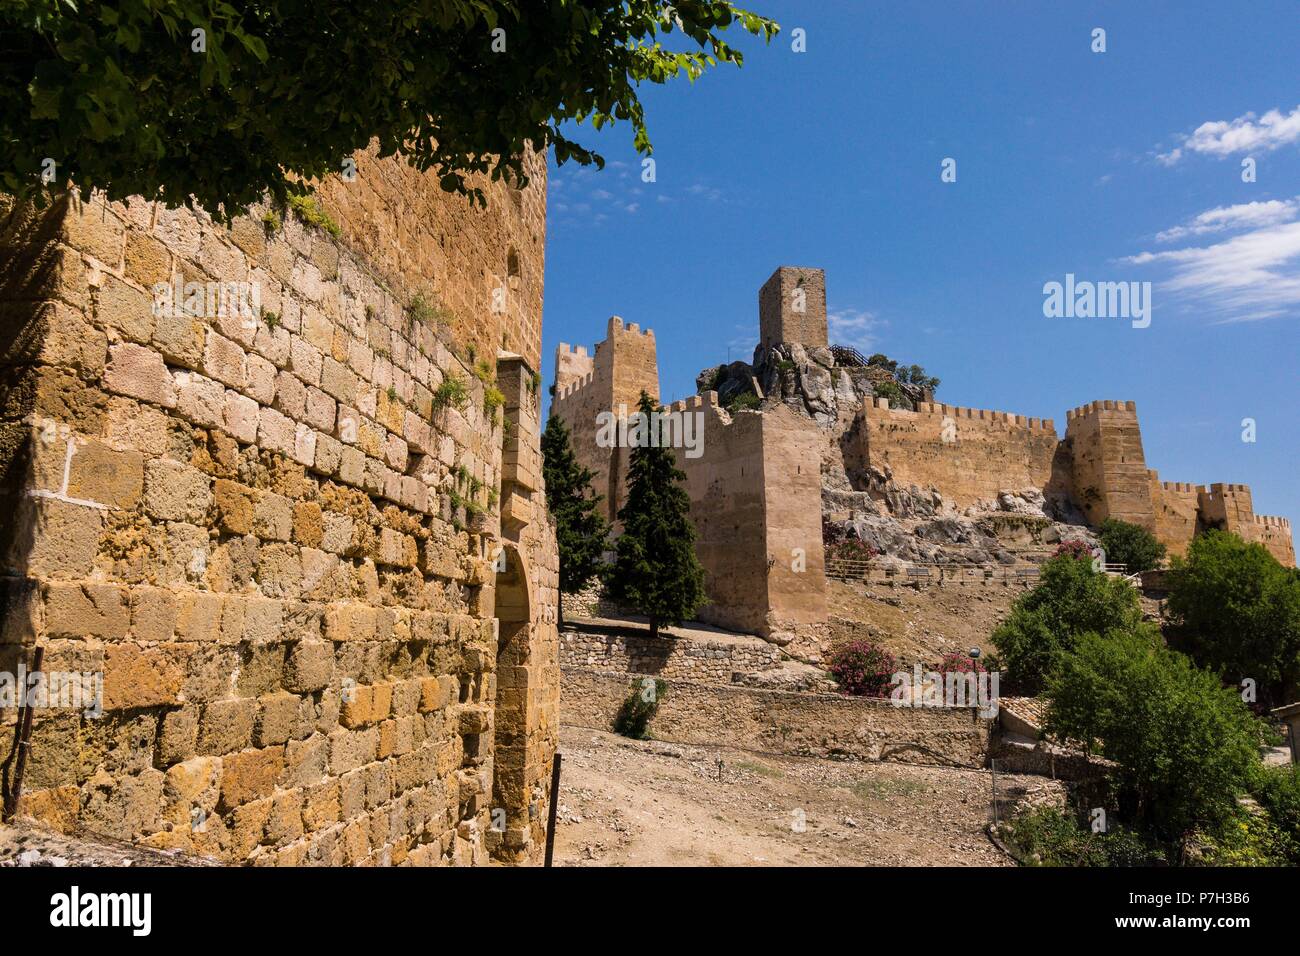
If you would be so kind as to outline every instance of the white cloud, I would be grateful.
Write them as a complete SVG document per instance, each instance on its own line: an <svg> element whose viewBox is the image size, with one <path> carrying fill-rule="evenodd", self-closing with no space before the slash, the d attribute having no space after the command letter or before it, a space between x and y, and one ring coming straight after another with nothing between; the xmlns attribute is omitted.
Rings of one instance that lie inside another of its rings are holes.
<svg viewBox="0 0 1300 956"><path fill-rule="evenodd" d="M865 353L875 347L877 328L884 324L877 316L867 311L847 309L828 312L828 330L831 343L851 346Z"/></svg>
<svg viewBox="0 0 1300 956"><path fill-rule="evenodd" d="M1292 220L1300 213L1300 196L1296 199L1260 201L1213 208L1200 214L1189 222L1158 233L1156 239L1160 242L1176 241L1191 236L1243 228L1258 228Z"/></svg>
<svg viewBox="0 0 1300 956"><path fill-rule="evenodd" d="M1285 115L1278 109L1271 109L1258 118L1252 111L1229 121L1220 120L1202 123L1175 148L1157 156L1158 161L1171 166L1189 153L1207 154L1220 157L1252 151L1268 151L1300 141L1300 105L1293 110Z"/></svg>
<svg viewBox="0 0 1300 956"><path fill-rule="evenodd" d="M1300 222L1284 222L1263 226L1205 247L1192 247L1156 252L1145 251L1122 261L1141 266L1167 265L1170 271L1167 278L1159 282L1157 288L1203 304L1229 322L1265 319L1288 314L1300 315Z"/></svg>

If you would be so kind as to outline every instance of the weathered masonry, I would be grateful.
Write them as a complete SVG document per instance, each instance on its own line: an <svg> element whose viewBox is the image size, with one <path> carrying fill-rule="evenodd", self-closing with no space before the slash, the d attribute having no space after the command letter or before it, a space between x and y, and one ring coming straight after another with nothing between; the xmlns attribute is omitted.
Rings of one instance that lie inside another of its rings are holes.
<svg viewBox="0 0 1300 956"><path fill-rule="evenodd" d="M147 201L66 200L42 213L0 199L0 671L13 672L41 644L46 674L75 673L102 682L102 716L52 700L37 709L21 812L51 824L238 862L265 864L464 864L535 860L542 840L557 725L556 548L543 503L539 458L539 364L545 213L545 162L535 156L527 188L484 182L490 207L480 211L439 189L436 177L360 153L356 180L321 183L316 227L287 211L259 208L230 225ZM259 306L248 314L185 291L218 287L254 290Z"/></svg>

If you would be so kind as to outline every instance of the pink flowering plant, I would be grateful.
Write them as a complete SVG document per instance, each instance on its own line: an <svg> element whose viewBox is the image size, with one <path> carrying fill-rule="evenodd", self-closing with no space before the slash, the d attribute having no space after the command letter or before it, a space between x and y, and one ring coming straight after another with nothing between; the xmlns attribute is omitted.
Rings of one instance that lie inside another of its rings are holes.
<svg viewBox="0 0 1300 956"><path fill-rule="evenodd" d="M1078 559L1091 559L1093 555L1092 548L1087 542L1080 540L1070 540L1061 543L1051 557L1056 558L1066 556Z"/></svg>
<svg viewBox="0 0 1300 956"><path fill-rule="evenodd" d="M945 675L952 673L967 674L971 673L983 674L988 672L987 668L978 659L974 659L965 653L954 651L945 654L935 670L940 674Z"/></svg>
<svg viewBox="0 0 1300 956"><path fill-rule="evenodd" d="M850 695L880 698L888 696L897 668L895 657L871 639L854 639L836 646L830 654L829 670L843 692Z"/></svg>

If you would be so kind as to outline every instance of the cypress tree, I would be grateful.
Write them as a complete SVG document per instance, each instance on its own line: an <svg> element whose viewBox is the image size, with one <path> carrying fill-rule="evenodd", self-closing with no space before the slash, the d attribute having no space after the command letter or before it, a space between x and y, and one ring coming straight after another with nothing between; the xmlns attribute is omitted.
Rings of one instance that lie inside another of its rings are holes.
<svg viewBox="0 0 1300 956"><path fill-rule="evenodd" d="M658 446L647 440L632 448L629 463L627 501L618 514L624 530L616 543L617 558L608 583L613 597L634 607L649 618L651 637L657 637L660 624L675 625L690 617L704 600L703 571L695 555L695 529L689 514L689 498L682 484L686 476L677 468L671 449ZM643 390L638 407L647 425L658 408Z"/></svg>
<svg viewBox="0 0 1300 956"><path fill-rule="evenodd" d="M602 497L595 494L591 486L593 473L579 464L573 452L568 430L563 421L553 413L549 417L541 441L547 505L555 525L559 555L559 589L561 593L558 610L559 624L563 625L562 600L563 593L575 593L600 573L602 556L608 545L609 524L598 509Z"/></svg>

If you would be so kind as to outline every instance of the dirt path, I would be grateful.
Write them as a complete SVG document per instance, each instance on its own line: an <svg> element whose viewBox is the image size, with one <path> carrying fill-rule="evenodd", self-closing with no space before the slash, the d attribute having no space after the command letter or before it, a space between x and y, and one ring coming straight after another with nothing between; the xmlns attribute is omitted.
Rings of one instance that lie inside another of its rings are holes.
<svg viewBox="0 0 1300 956"><path fill-rule="evenodd" d="M917 865L1006 866L1012 863L988 841L982 829L990 817L991 778L989 772L889 764L869 764L759 755L736 750L628 740L602 731L565 727L560 735L564 759L555 855L557 865L615 866L620 865L710 866L715 865ZM999 775L999 790L1007 794L1055 786L1042 778Z"/></svg>

